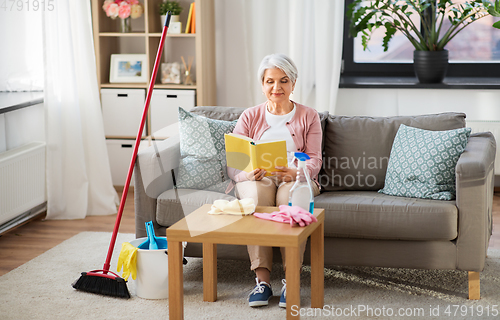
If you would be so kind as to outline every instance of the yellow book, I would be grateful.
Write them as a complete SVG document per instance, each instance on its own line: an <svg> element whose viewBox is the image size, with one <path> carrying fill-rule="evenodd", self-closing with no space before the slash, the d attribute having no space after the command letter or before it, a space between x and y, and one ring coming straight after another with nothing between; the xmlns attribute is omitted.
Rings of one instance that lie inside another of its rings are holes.
<svg viewBox="0 0 500 320"><path fill-rule="evenodd" d="M192 17L194 6L194 2L190 4L190 7L187 20L186 26L185 33L190 33L191 26L192 22Z"/></svg>
<svg viewBox="0 0 500 320"><path fill-rule="evenodd" d="M287 159L286 140L261 140L255 141L248 137L234 133L230 133L225 135L225 142L227 166L233 168L244 171L250 172L258 168L266 170L266 176L271 176L273 171L280 171L274 168L277 166L287 166Z"/></svg>

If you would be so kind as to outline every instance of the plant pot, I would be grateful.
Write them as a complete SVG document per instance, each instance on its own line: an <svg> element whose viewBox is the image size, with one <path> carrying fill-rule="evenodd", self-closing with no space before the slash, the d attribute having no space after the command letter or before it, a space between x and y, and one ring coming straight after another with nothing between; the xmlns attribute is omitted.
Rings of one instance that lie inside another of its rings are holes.
<svg viewBox="0 0 500 320"><path fill-rule="evenodd" d="M172 15L170 19L170 22L179 22L180 16L181 15ZM165 24L166 15L162 15L160 16L161 18L161 27L162 29Z"/></svg>
<svg viewBox="0 0 500 320"><path fill-rule="evenodd" d="M420 51L414 50L414 70L417 77L420 83L441 83L446 75L448 67L448 50L436 51Z"/></svg>

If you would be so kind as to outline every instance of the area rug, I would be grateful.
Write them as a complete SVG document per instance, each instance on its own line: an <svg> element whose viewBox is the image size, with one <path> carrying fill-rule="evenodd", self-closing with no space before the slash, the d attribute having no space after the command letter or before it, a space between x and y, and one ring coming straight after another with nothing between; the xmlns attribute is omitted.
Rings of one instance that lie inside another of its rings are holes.
<svg viewBox="0 0 500 320"><path fill-rule="evenodd" d="M418 270L381 268L337 267L325 267L325 307L321 309L310 309L310 273L307 267L301 275L301 308L294 311L304 319L408 319L412 318L427 319L492 319L500 317L500 250L489 250L485 270L481 274L481 301L467 301L467 273L462 271ZM72 282L79 277L81 272L101 268L104 262L111 233L85 232L73 237L0 278L0 319L162 319L168 319L168 300L148 300L136 297L134 281L129 281L128 286L133 298L127 300L97 295L74 290L71 286ZM184 266L184 283L185 319L285 319L285 310L278 307L281 282L284 274L279 264L275 265L271 283L274 295L268 307L254 308L248 307L247 297L255 282L253 273L249 269L249 261L218 260L218 300L214 302L203 302L202 272L202 258L188 258L188 264ZM116 269L121 243L133 240L133 234L119 234L111 268Z"/></svg>

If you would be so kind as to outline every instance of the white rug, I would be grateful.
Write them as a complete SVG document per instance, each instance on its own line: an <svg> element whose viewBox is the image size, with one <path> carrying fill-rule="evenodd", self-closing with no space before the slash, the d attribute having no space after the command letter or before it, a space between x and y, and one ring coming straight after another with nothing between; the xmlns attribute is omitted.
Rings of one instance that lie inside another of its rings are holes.
<svg viewBox="0 0 500 320"><path fill-rule="evenodd" d="M417 318L416 313L420 312L419 319L492 319L500 317L500 250L489 250L486 268L481 274L481 301L467 301L467 273L458 271L435 271L377 268L361 268L339 267L325 269L325 306L323 310L307 309L310 305L310 275L306 269L301 278L301 302L303 319L330 319L334 318L359 319L404 319ZM147 300L136 297L134 280L127 284L132 297L128 300L97 295L74 290L70 284L79 277L81 272L102 268L110 238L110 233L85 232L75 236L0 278L0 319L160 319L168 319L168 300ZM213 303L203 302L202 273L202 259L190 258L184 270L185 319L285 319L285 311L278 306L282 278L284 273L278 264L272 274L272 283L274 294L269 306L255 309L248 307L247 296L255 283L248 261L218 261L218 301ZM121 243L135 239L132 234L119 234L112 262L112 271L116 270L117 260ZM400 311L408 316L399 316Z"/></svg>

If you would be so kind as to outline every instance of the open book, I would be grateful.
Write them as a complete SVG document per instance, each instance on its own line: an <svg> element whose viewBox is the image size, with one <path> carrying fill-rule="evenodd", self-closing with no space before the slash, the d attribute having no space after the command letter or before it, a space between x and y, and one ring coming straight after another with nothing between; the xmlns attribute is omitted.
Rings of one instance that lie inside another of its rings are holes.
<svg viewBox="0 0 500 320"><path fill-rule="evenodd" d="M258 168L266 170L266 176L270 176L272 171L279 171L274 167L279 166L287 166L287 159L286 140L261 140L255 141L248 137L234 133L230 133L225 135L225 142L227 166L233 168L244 171L250 172Z"/></svg>

